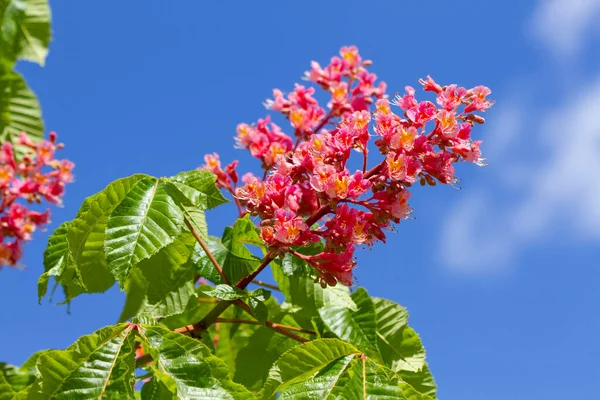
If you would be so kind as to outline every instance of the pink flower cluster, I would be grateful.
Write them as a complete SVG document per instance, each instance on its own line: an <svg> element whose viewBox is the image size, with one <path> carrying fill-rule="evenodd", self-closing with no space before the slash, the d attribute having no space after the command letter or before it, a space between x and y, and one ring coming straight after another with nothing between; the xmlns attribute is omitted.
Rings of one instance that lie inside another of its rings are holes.
<svg viewBox="0 0 600 400"><path fill-rule="evenodd" d="M369 245L386 239L385 231L409 216L410 187L418 180L421 185L450 184L455 183L454 162L463 161L484 165L480 149L481 141L471 141L471 130L475 124L485 122L482 117L473 113L486 111L493 103L487 99L490 90L483 86L467 89L455 85L441 86L430 77L419 81L427 92L434 92L436 104L430 101L417 101L413 87L406 87L406 93L390 102L385 94L385 82L375 86L376 76L366 70L371 61L363 61L355 47L346 47L323 69L315 61L306 77L331 94L326 113L313 97L315 89L298 85L286 98L280 90L274 90L274 100L267 101L267 108L280 112L289 120L297 140L293 148L290 139L274 124L267 130L268 119L260 120L256 127L243 124L238 127L238 144L260 160L265 171L263 180L247 173L242 179L244 186L229 188L223 178L217 179L220 186L229 189L245 211L260 219L261 234L270 251L280 254L291 253L303 259L316 269L321 285L340 283L351 285L353 280L354 252L357 245ZM298 248L316 243L324 243L324 249L319 255L302 255ZM362 169L352 172L348 167L353 149L362 154ZM373 136L377 137L373 144L382 158L368 170L370 141ZM211 165L209 156L205 167L221 177L231 173ZM394 113L391 106L397 106L402 112ZM323 129L330 123L332 129Z"/></svg>
<svg viewBox="0 0 600 400"><path fill-rule="evenodd" d="M38 212L29 209L18 201L24 201L28 203L40 203L44 200L54 204L60 204L65 184L73 181L72 171L75 164L67 160L58 160L54 158L56 150L62 148L62 144L56 144L56 134L51 132L48 139L37 143L32 142L24 132L18 137L18 144L26 149L24 156L18 159L15 154L12 143L6 142L0 146L0 267L6 265L15 266L22 255L22 243L30 239L36 228L49 222L49 210Z"/></svg>

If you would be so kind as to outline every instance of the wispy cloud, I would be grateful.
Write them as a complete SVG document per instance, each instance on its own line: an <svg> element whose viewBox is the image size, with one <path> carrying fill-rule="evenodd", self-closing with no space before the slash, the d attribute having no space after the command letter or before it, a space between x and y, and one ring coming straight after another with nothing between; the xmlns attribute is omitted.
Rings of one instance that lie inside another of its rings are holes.
<svg viewBox="0 0 600 400"><path fill-rule="evenodd" d="M586 43L586 37L596 29L596 33L600 33L598 29L598 23L600 15L600 0L542 0L535 11L530 27L535 36L544 43L559 56L570 56L579 53Z"/></svg>
<svg viewBox="0 0 600 400"><path fill-rule="evenodd" d="M597 240L600 236L600 180L597 175L600 170L600 74L590 79L578 78L579 87L572 87L556 107L528 117L527 138L543 145L544 155L533 164L526 165L524 159L507 150L512 137L525 134L524 117L519 110L528 109L527 105L510 98L498 101L504 107L496 110L499 123L490 128L490 141L486 147L496 162L515 168L495 177L486 193L469 193L449 214L445 222L441 242L442 262L459 271L471 273L502 269L525 247L553 236L571 240ZM558 56L571 55L585 47L585 36L587 32L600 26L600 0L553 0L541 2L532 21L532 29Z"/></svg>

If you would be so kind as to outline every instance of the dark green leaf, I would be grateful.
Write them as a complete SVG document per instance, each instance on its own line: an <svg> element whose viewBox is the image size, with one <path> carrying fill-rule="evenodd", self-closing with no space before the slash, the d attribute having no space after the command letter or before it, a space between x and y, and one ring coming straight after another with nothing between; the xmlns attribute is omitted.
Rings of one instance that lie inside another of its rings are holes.
<svg viewBox="0 0 600 400"><path fill-rule="evenodd" d="M268 317L268 309L264 303L264 302L255 297L248 297L248 305L249 305L253 315L259 322L264 324Z"/></svg>
<svg viewBox="0 0 600 400"><path fill-rule="evenodd" d="M280 357L282 353L298 345L296 341L280 334L264 326L257 326L248 340L247 344L240 348L235 360L236 366L234 380L252 389L257 389L261 387L268 375L270 369L275 361ZM289 315L278 321L277 317L271 316L272 320L287 325L296 326L294 321ZM216 353L219 354L218 348Z"/></svg>

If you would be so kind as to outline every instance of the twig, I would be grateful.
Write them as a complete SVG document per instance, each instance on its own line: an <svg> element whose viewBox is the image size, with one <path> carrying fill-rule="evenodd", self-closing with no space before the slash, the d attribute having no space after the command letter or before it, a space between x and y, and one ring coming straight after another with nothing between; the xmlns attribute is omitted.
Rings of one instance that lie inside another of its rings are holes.
<svg viewBox="0 0 600 400"><path fill-rule="evenodd" d="M254 279L251 283L253 283L253 284L267 288L278 291L281 291L279 287L275 285L262 281Z"/></svg>
<svg viewBox="0 0 600 400"><path fill-rule="evenodd" d="M218 262L208 248L198 233L187 218L185 216L184 220L188 228L196 239L197 241L205 252L209 259L215 267L224 282L229 285L230 283L228 279L224 273L223 270Z"/></svg>
<svg viewBox="0 0 600 400"><path fill-rule="evenodd" d="M265 324L271 328L281 328L290 331L295 331L311 335L316 335L316 332L297 327L286 325L274 323L270 321L266 321ZM258 321L249 320L241 319L217 318L216 323L235 323L257 325L263 325Z"/></svg>

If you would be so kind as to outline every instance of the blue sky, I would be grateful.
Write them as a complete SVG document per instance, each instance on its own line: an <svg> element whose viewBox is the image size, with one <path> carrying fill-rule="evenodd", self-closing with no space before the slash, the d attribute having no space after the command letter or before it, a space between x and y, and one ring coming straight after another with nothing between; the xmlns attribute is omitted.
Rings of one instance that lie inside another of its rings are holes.
<svg viewBox="0 0 600 400"><path fill-rule="evenodd" d="M115 179L137 172L163 176L197 167L205 153L218 151L225 162L239 157L242 169L256 170L258 164L232 144L237 122L253 122L266 113L261 104L274 87L289 91L314 59L325 65L342 45L356 44L364 57L374 60L373 69L393 93L429 74L442 84L488 85L498 103L487 115L488 123L474 133L484 140L483 148L489 167L461 166L462 191L448 187L416 188L413 194L414 220L404 221L383 245L359 253L358 282L372 293L406 305L427 349L430 366L438 383L440 398L462 400L600 398L599 288L600 228L600 55L600 0L565 0L493 2L471 1L421 3L390 1L216 2L114 1L68 2L52 1L54 38L45 69L25 63L18 67L40 98L47 129L57 131L66 148L62 155L76 162L76 182L68 187L64 209L53 209L53 226L26 246L25 271L1 270L0 359L17 365L39 348L64 348L79 336L116 321L124 298L115 287L105 294L76 298L68 316L65 307L37 303L36 286L48 234L61 222L73 218L82 200ZM224 225L232 222L233 209L221 208L209 217L211 233L219 235Z"/></svg>

